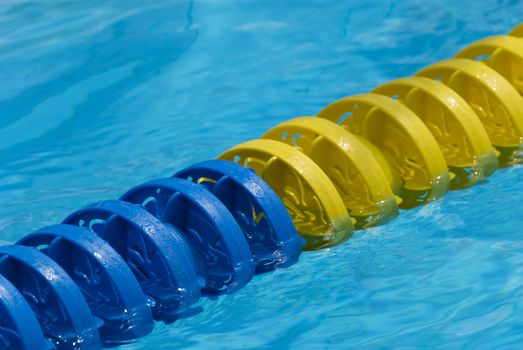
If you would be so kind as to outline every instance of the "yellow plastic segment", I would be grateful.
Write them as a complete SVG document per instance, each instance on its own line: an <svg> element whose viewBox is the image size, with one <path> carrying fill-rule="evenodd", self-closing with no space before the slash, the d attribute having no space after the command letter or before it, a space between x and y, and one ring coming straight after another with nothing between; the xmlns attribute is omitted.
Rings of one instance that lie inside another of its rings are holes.
<svg viewBox="0 0 523 350"><path fill-rule="evenodd" d="M512 36L519 37L523 37L523 23L520 24L514 28L510 34Z"/></svg>
<svg viewBox="0 0 523 350"><path fill-rule="evenodd" d="M477 115L461 96L447 86L430 79L421 77L410 77L395 80L376 88L373 92L393 97L404 104L420 118L432 133L444 155L446 162L450 169L455 175L451 182L451 188L461 188L467 186L492 174L498 167L497 155L490 141L487 133Z"/></svg>
<svg viewBox="0 0 523 350"><path fill-rule="evenodd" d="M311 159L293 147L278 141L264 139L249 141L234 147L222 154L219 158L236 162L246 167L251 168L272 187L283 202L292 218L297 231L308 241L304 249L318 249L337 244L351 236L353 231L353 224L343 202L336 189L327 176Z"/></svg>
<svg viewBox="0 0 523 350"><path fill-rule="evenodd" d="M455 57L466 58L481 61L498 72L516 88L520 94L523 94L523 41L519 38L508 36L497 36L480 40L467 47L458 53Z"/></svg>
<svg viewBox="0 0 523 350"><path fill-rule="evenodd" d="M521 146L523 142L523 99L512 85L502 76L491 68L479 62L466 59L455 58L437 63L421 70L416 75L438 80L455 90L473 109L479 117L488 134L492 144L500 151L499 164L503 166L521 162Z"/></svg>
<svg viewBox="0 0 523 350"><path fill-rule="evenodd" d="M315 162L329 178L336 188L352 218L356 219L355 225L357 229L374 226L398 215L398 208L387 178L371 151L360 141L358 136L352 134L343 128L328 120L314 117L300 117L283 123L273 128L263 135L262 139L271 139L284 142L302 152Z"/></svg>
<svg viewBox="0 0 523 350"><path fill-rule="evenodd" d="M403 199L402 208L410 208L438 198L444 195L449 187L450 178L444 157L436 141L430 132L420 119L409 109L401 103L383 95L369 93L344 98L325 107L317 116L336 122L355 134L367 139L382 153L388 164L392 175L390 179L393 191ZM400 182L398 187L398 177Z"/></svg>

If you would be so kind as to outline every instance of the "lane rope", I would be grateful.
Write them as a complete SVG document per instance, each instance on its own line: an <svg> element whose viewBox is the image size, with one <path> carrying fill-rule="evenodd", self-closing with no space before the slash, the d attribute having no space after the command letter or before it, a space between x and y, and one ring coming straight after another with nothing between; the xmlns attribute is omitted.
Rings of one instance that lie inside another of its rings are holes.
<svg viewBox="0 0 523 350"><path fill-rule="evenodd" d="M507 36L497 36L477 41L461 51L455 57L421 69L415 76L391 81L368 93L343 98L325 107L314 117L299 117L277 125L259 139L246 142L229 149L217 159L195 164L179 171L171 177L148 181L127 191L117 200L107 200L89 205L71 214L60 224L42 228L20 239L16 244L0 247L0 340L0 349L99 349L129 342L149 334L153 329L155 320L169 323L202 311L197 302L203 296L214 298L237 291L248 283L254 275L294 265L303 250L331 247L350 238L354 230L383 224L397 216L400 208L412 208L440 198L449 190L465 188L480 182L498 168L521 164L523 159L523 27L522 23Z"/></svg>

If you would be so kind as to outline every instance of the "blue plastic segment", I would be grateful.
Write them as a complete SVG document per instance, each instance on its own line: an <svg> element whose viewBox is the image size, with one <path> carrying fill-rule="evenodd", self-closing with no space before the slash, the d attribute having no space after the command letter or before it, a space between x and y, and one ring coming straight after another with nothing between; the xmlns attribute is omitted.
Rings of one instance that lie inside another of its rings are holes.
<svg viewBox="0 0 523 350"><path fill-rule="evenodd" d="M13 245L0 247L0 274L6 278L20 291L27 301L35 314L45 336L55 343L57 349L101 349L101 343L96 322L82 294L74 282L64 270L54 261L34 248Z"/></svg>
<svg viewBox="0 0 523 350"><path fill-rule="evenodd" d="M190 248L185 241L182 234L174 228L163 224L155 217L140 206L117 200L107 200L90 205L77 211L66 218L63 223L84 227L95 233L110 244L123 258L129 266L141 286L143 291L154 300L153 315L156 319L170 322L177 318L199 299L202 287L195 272L194 260Z"/></svg>
<svg viewBox="0 0 523 350"><path fill-rule="evenodd" d="M248 243L256 265L256 273L269 271L275 268L290 266L298 261L302 246L305 242L297 233L290 217L281 201L274 191L259 177L251 170L229 161L219 160L210 160L193 165L176 173L174 177L187 179L204 186L210 191L226 206L236 219L243 231Z"/></svg>
<svg viewBox="0 0 523 350"><path fill-rule="evenodd" d="M183 232L188 242L193 249L193 255L197 261L203 261L201 274L206 278L206 284L202 292L206 294L232 293L247 284L253 276L255 267L249 247L241 229L229 211L219 200L203 187L187 180L172 178L165 178L150 181L135 187L123 195L120 199L132 203L139 204L162 221L171 225Z"/></svg>
<svg viewBox="0 0 523 350"><path fill-rule="evenodd" d="M8 350L12 349L27 350L32 350L37 349L48 350L53 348L53 344L44 337L43 333L34 313L20 291L15 287L4 277L0 275L0 350Z"/></svg>
<svg viewBox="0 0 523 350"><path fill-rule="evenodd" d="M99 329L103 341L107 344L126 342L146 335L152 331L154 324L148 298L144 295L140 286L128 266L118 253L107 243L102 239L88 230L75 226L62 224L43 228L21 239L17 244L35 247L58 263L69 275L80 289L86 300L93 315L102 319L104 323Z"/></svg>

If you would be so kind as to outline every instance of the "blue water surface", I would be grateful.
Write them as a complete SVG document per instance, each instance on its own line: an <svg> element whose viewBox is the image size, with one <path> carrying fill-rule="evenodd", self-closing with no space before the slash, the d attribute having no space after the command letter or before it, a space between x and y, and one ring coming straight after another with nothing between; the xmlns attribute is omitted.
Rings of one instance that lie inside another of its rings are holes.
<svg viewBox="0 0 523 350"><path fill-rule="evenodd" d="M121 195L126 189L147 179L169 175L188 164L214 157L235 144L257 137L275 124L295 116L314 114L329 102L349 94L365 92L390 79L411 74L426 65L452 55L469 43L485 36L506 33L523 19L523 4L519 1L429 1L423 0L285 1L267 0L245 1L3 1L0 7L0 239L11 242L39 227L61 221L68 213L88 203ZM522 349L523 345L523 167L500 170L484 184L448 194L444 199L405 213L385 226L357 233L351 241L332 249L307 253L291 268L259 276L238 293L215 300L201 300L202 313L167 326L159 323L151 335L121 349L337 349L360 348Z"/></svg>

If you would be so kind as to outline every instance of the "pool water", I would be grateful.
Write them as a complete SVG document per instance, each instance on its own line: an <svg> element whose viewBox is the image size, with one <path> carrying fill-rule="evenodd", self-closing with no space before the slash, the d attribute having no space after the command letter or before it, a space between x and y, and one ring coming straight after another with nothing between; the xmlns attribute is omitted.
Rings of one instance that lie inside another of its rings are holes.
<svg viewBox="0 0 523 350"><path fill-rule="evenodd" d="M3 1L0 9L0 239L9 243L39 227L61 221L67 214L90 202L119 197L125 190L145 180L169 175L192 163L214 157L239 142L255 138L274 125L295 116L316 114L326 104L349 94L365 92L390 79L408 75L433 62L453 55L463 46L485 36L506 33L523 19L523 5L515 0L480 1L332 1L96 1L86 1ZM298 265L258 277L236 294L200 302L203 312L170 325L158 324L152 334L121 349L259 349L433 348L514 349L523 347L523 167L500 170L486 182L466 190L451 192L443 199L420 208L403 212L399 218L384 226L359 232L348 242L331 249L303 254Z"/></svg>

